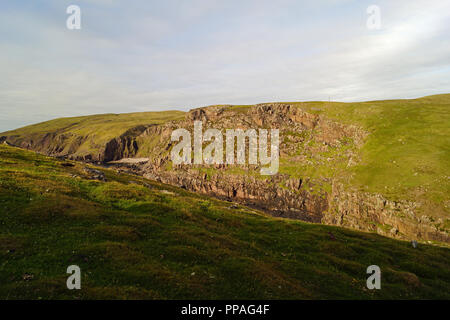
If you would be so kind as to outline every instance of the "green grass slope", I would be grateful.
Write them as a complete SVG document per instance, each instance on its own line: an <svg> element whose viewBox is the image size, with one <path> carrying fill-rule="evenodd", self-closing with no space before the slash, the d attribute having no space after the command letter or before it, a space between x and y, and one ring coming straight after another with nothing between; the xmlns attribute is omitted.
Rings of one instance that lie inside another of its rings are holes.
<svg viewBox="0 0 450 320"><path fill-rule="evenodd" d="M410 243L338 228L273 218L243 207L232 209L228 203L196 195L181 189L160 184L138 177L102 169L108 181L90 180L84 164L73 162L64 162L27 151L2 145L0 149L0 299L98 299L102 298L151 299L304 299L375 299L450 298L450 249L421 244L415 250ZM382 269L382 290L366 290L366 268L374 263ZM81 290L66 289L67 267L73 264L80 266L82 274Z"/></svg>
<svg viewBox="0 0 450 320"><path fill-rule="evenodd" d="M12 137L14 145L20 145L24 141L40 141L48 134L54 134L60 137L64 137L64 146L76 145L75 149L70 152L75 155L81 155L101 153L104 149L106 143L111 140L120 136L129 130L143 125L160 124L172 120L182 119L185 113L181 111L164 111L162 112L145 112L122 114L105 114L77 117L60 118L28 126L0 134L0 136L8 136ZM79 140L83 141L81 145L76 144Z"/></svg>
<svg viewBox="0 0 450 320"><path fill-rule="evenodd" d="M436 216L449 216L450 212L450 94L443 94L416 99L401 100L374 101L358 103L338 103L316 102L298 104L301 108L312 113L321 114L341 122L359 125L370 133L365 144L360 152L361 162L345 172L350 184L362 190L382 194L392 199L410 199L422 203L422 212Z"/></svg>

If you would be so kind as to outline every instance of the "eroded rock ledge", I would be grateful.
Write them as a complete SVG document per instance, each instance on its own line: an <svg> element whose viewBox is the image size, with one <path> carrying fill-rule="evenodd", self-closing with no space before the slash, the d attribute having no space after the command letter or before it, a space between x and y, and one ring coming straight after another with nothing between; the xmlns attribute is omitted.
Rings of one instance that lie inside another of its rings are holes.
<svg viewBox="0 0 450 320"><path fill-rule="evenodd" d="M415 239L432 240L442 242L450 242L448 234L439 230L437 226L416 215L416 203L407 201L390 201L377 194L347 191L340 183L332 183L332 192L312 193L302 188L302 180L290 178L282 175L263 180L252 178L220 174L209 177L205 174L200 176L195 170L183 172L143 172L144 177L223 199L237 202L264 210L274 216L297 219L305 221L346 227L363 231L375 232L387 236L402 239Z"/></svg>

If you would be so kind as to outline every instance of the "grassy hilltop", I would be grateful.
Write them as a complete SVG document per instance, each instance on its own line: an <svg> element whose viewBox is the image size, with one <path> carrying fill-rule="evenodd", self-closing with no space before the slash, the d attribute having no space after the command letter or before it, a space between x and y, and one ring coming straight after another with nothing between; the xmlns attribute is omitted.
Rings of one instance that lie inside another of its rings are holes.
<svg viewBox="0 0 450 320"><path fill-rule="evenodd" d="M99 298L254 299L302 298L375 299L450 298L450 249L421 244L415 249L410 243L340 228L274 218L244 207L230 207L230 203L207 198L177 188L106 169L85 169L91 167L81 163L59 160L16 148L0 145L0 299L95 299ZM366 267L373 264L379 265L382 271L382 290L366 290ZM80 265L82 273L82 289L70 291L65 286L67 277L66 268L73 264Z"/></svg>

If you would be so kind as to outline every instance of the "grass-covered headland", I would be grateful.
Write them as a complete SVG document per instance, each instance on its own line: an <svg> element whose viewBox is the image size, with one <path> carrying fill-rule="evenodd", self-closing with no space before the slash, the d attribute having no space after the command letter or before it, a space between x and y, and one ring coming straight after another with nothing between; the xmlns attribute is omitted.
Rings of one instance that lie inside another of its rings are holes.
<svg viewBox="0 0 450 320"><path fill-rule="evenodd" d="M15 148L2 145L0 149L0 299L100 299L104 298L149 299L326 299L377 299L450 298L450 249L421 244L415 249L410 243L387 238L374 234L357 232L339 228L274 218L244 207L234 207L229 203L203 197L184 190L106 169L100 169L102 179L91 179L99 176L98 172L86 169L87 165L75 162L63 161ZM380 266L382 273L382 290L367 290L366 285L366 267L374 264ZM68 290L66 286L66 268L74 264L80 266L82 275L81 290Z"/></svg>
<svg viewBox="0 0 450 320"><path fill-rule="evenodd" d="M292 155L281 155L279 172L311 181L329 191L329 186L322 181L332 178L344 183L350 189L379 194L390 200L398 201L405 200L415 202L417 216L425 215L441 229L449 231L450 225L450 177L448 173L450 166L450 94L441 94L414 99L369 101L349 103L333 102L285 102L313 114L320 115L338 122L358 126L368 133L361 148L355 150L354 165L348 165L347 149L352 144L345 144L341 147L320 151L315 145L310 146L314 152L308 152L307 144L313 143L307 138L301 143L296 143L296 152ZM55 119L6 132L0 134L0 142L2 136L13 145L25 147L48 154L62 154L74 157L82 157L89 156L93 159L104 153L107 142L127 133L132 136L142 132L142 128L152 125L164 124L169 121L181 121L187 113L179 111L164 111L121 114L107 114ZM138 146L135 157L153 158L152 149L160 138L159 134L135 139ZM248 113L252 105L226 107L240 113ZM285 131L281 139L295 138ZM232 174L243 174L233 169L226 172ZM304 156L304 160L299 161L297 156Z"/></svg>

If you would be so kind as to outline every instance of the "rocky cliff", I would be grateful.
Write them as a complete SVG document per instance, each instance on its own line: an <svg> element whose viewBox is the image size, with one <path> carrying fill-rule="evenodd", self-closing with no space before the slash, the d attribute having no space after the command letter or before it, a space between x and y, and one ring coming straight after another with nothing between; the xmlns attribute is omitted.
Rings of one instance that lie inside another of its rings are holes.
<svg viewBox="0 0 450 320"><path fill-rule="evenodd" d="M339 168L352 166L358 162L358 150L363 144L368 133L360 128L335 122L318 115L314 115L288 104L263 104L250 108L244 112L224 106L195 109L187 114L185 121L165 124L147 129L139 139L146 139L142 136L158 136L158 142L154 144L152 160L140 167L134 166L134 170L148 178L179 186L186 189L238 202L263 209L276 216L341 226L360 230L376 232L387 236L405 239L422 239L449 242L448 233L440 228L444 221L431 221L418 213L416 203L409 201L394 201L386 199L381 195L353 190L338 179ZM196 166L184 165L174 166L170 165L169 152L171 146L170 135L174 129L185 128L191 131L194 120L202 121L205 130L209 128L225 129L230 128L280 128L280 136L284 138L280 148L282 159L291 165L298 166L305 163L310 166L323 166L328 168L331 174L313 178L302 175L302 170L290 173L282 168L290 167L284 163L278 175L267 177L258 176L258 166L239 166L237 171L226 165L206 165Z"/></svg>
<svg viewBox="0 0 450 320"><path fill-rule="evenodd" d="M72 137L55 133L49 133L37 139L25 139L12 136L2 139L13 144L51 155L104 163L125 158L142 157L151 158L146 164L128 164L124 161L114 164L120 170L129 170L149 178L194 191L260 208L276 216L334 225L375 232L395 238L432 240L450 243L450 239L443 220L434 221L418 210L419 205L412 201L400 200L394 201L377 194L357 190L348 183L349 176L342 173L359 162L359 151L369 133L354 125L347 125L329 119L324 116L306 112L294 105L273 103L243 108L228 106L214 106L196 109L187 113L184 120L170 121L160 124L143 125L135 127L97 147L82 156L73 152L84 142L82 137ZM193 133L193 124L195 120L203 122L203 129L214 128L223 131L227 129L276 128L280 130L280 172L273 176L259 176L259 165L173 165L170 159L170 151L173 145L170 139L173 129L184 128Z"/></svg>

